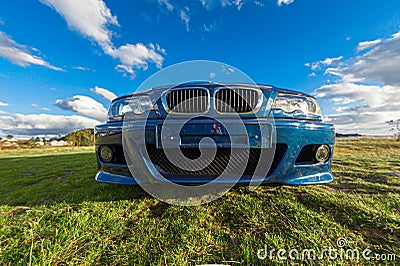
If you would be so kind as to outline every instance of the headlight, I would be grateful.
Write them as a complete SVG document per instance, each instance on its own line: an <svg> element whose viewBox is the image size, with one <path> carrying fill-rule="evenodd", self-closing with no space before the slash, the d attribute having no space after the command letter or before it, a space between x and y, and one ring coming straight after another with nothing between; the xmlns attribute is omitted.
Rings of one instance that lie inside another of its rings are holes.
<svg viewBox="0 0 400 266"><path fill-rule="evenodd" d="M272 108L274 117L281 117L304 118L321 118L321 113L320 108L318 104L314 98L307 96L298 95L285 93L279 93Z"/></svg>
<svg viewBox="0 0 400 266"><path fill-rule="evenodd" d="M127 98L120 99L113 102L109 110L108 117L110 119L114 119L123 117L127 112L132 113L138 115L140 115L146 112L146 111L150 111L153 107L152 101L151 100L149 96L145 95L141 96L134 96Z"/></svg>

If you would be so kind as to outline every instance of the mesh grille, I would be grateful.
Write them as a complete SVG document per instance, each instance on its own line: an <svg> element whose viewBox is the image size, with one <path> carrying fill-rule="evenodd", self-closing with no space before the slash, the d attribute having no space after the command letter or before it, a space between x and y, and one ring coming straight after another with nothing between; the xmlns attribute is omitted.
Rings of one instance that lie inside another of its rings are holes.
<svg viewBox="0 0 400 266"><path fill-rule="evenodd" d="M187 178L201 176L216 177L222 174L227 167L230 160L233 160L232 169L227 169L228 173L231 174L240 173L240 169L244 163L246 166L243 176L252 176L254 173L258 163L261 151L261 149L255 148L250 149L248 161L245 152L235 152L232 158L230 148L219 148L213 161L205 168L197 171L189 171L176 166L169 161L162 149L158 149L153 145L147 145L147 151L151 161L165 177L172 176L177 177L181 176ZM269 171L268 175L272 173L277 167L285 154L287 146L283 144L277 144L274 159ZM192 159L196 159L200 157L200 150L196 148L184 148L186 149L181 149L183 154L188 158ZM205 166L201 162L199 162L200 166Z"/></svg>
<svg viewBox="0 0 400 266"><path fill-rule="evenodd" d="M166 106L167 104L168 110L166 111L171 111L175 113L203 113L208 110L209 102L208 92L206 89L196 88L187 88L183 89L177 89L169 91L165 96Z"/></svg>
<svg viewBox="0 0 400 266"><path fill-rule="evenodd" d="M259 103L259 91L252 89L228 88L223 88L218 90L215 94L215 107L216 111L223 113L250 113L255 112L257 107Z"/></svg>

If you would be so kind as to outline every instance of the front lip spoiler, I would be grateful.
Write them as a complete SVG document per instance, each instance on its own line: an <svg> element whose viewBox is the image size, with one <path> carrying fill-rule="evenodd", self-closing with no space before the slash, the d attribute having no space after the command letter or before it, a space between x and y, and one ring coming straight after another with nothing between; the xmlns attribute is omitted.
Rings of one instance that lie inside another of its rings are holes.
<svg viewBox="0 0 400 266"><path fill-rule="evenodd" d="M100 171L96 174L95 179L98 182L111 184L122 185L138 185L138 184L134 178L126 176L109 173L107 173L103 171Z"/></svg>
<svg viewBox="0 0 400 266"><path fill-rule="evenodd" d="M333 181L333 175L329 172L325 172L306 176L291 178L293 179L288 179L281 182L277 182L276 180L269 178L265 178L262 183L263 185L267 184L269 185L275 184L296 186L303 185L316 185L325 184L329 183ZM122 185L139 185L135 179L131 177L109 173L103 171L99 171L94 179L98 182L111 184ZM209 182L209 180L203 180L199 179L197 180L169 180L181 184L189 184L198 185L205 184ZM238 182L234 182L238 185L245 185L250 184L249 179L245 180L239 180Z"/></svg>

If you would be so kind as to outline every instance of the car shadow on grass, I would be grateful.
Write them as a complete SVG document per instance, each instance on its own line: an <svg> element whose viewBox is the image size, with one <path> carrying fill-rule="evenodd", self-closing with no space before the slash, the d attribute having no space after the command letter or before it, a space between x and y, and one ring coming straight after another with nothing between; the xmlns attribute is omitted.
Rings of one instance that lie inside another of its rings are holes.
<svg viewBox="0 0 400 266"><path fill-rule="evenodd" d="M140 186L128 186L97 183L94 178L97 172L97 163L95 153L61 154L57 153L53 155L41 155L22 157L18 157L0 158L0 204L12 206L28 206L51 205L60 203L75 204L90 201L102 202L151 198ZM168 209L168 204L162 204L150 210L155 217L160 216Z"/></svg>
<svg viewBox="0 0 400 266"><path fill-rule="evenodd" d="M14 206L31 206L55 204L63 202L68 203L80 203L86 201L107 201L130 200L149 197L139 186L123 186L103 184L96 182L94 178L97 171L97 165L94 153L80 153L78 154L64 154L44 155L25 157L0 158L0 204Z"/></svg>
<svg viewBox="0 0 400 266"><path fill-rule="evenodd" d="M337 191L341 191L347 193L354 193L377 194L400 193L400 181L399 177L393 175L389 172L385 174L379 174L375 173L367 174L360 173L356 175L348 175L345 173L334 173L334 175L339 178L335 178L335 182L326 185Z"/></svg>

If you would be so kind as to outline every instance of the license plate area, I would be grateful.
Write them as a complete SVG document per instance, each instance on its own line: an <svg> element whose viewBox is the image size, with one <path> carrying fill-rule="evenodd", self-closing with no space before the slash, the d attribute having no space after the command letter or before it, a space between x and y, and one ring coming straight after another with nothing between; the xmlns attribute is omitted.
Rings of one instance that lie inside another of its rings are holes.
<svg viewBox="0 0 400 266"><path fill-rule="evenodd" d="M180 148L198 148L201 140L205 138L209 138L209 140L202 143L202 147L235 148L271 148L271 126L269 123L246 123L242 124L236 123L220 123L216 122L198 123L191 123L187 122L177 134L179 124L168 123L168 125L159 124L156 128L156 145L158 149L175 148L177 147L176 141L178 143Z"/></svg>

